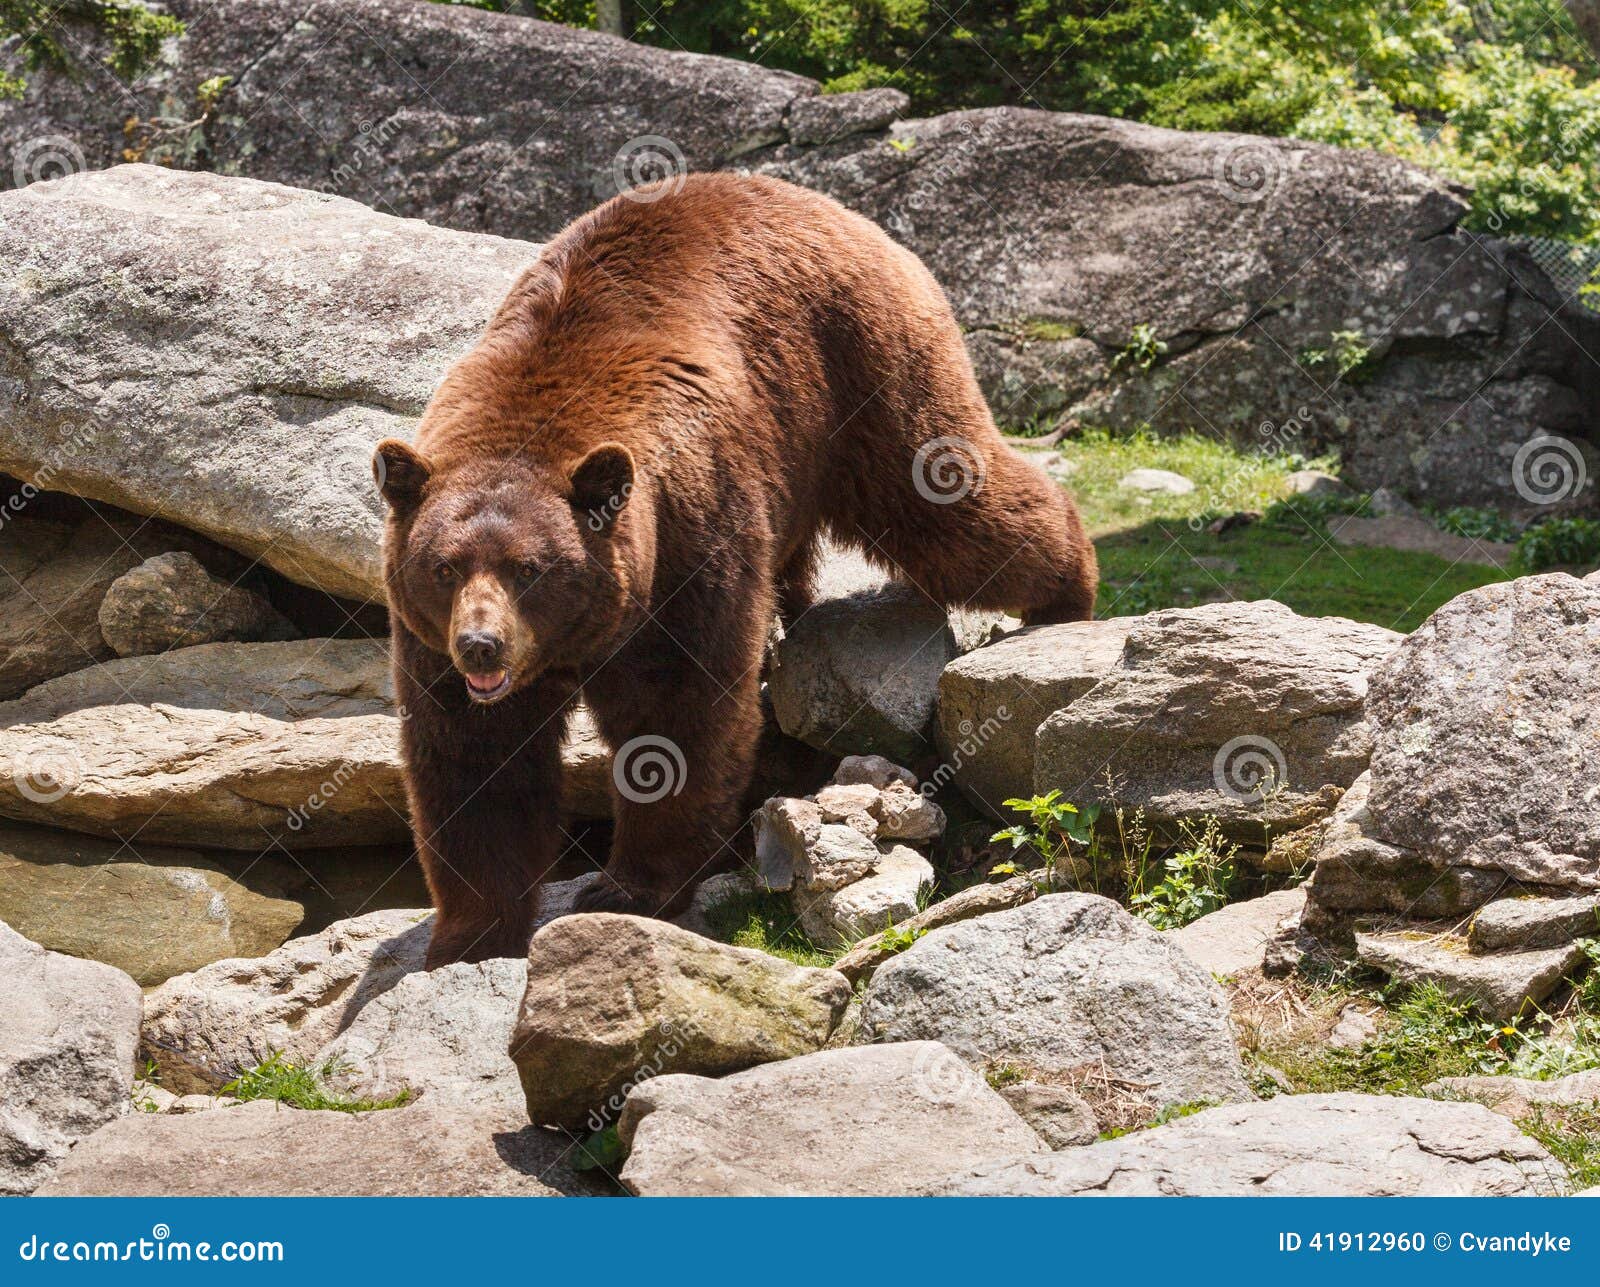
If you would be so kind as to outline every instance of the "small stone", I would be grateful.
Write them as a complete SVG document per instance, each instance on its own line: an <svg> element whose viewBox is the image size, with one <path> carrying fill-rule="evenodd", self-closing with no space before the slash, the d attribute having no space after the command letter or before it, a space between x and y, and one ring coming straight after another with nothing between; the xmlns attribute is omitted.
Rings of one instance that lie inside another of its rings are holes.
<svg viewBox="0 0 1600 1287"><path fill-rule="evenodd" d="M1355 934L1357 956L1362 963L1407 984L1433 983L1452 997L1475 1006L1488 1019L1506 1023L1550 995L1564 978L1587 958L1583 946L1575 943L1563 947L1476 955L1469 952L1466 941L1454 935L1408 932Z"/></svg>
<svg viewBox="0 0 1600 1287"><path fill-rule="evenodd" d="M1119 481L1119 486L1128 490L1175 495L1186 495L1195 491L1195 484L1189 478L1171 471L1148 468L1138 468L1124 475Z"/></svg>
<svg viewBox="0 0 1600 1287"><path fill-rule="evenodd" d="M865 783L848 785L831 784L820 789L814 798L823 822L844 824L852 827L870 839L877 837L878 824L871 809L879 797L878 789Z"/></svg>
<svg viewBox="0 0 1600 1287"><path fill-rule="evenodd" d="M946 819L943 810L930 798L896 781L881 789L869 807L871 816L877 823L876 838L915 841L934 841L945 831Z"/></svg>
<svg viewBox="0 0 1600 1287"><path fill-rule="evenodd" d="M869 875L879 864L879 853L872 840L855 828L837 823L824 823L821 806L812 801L776 797L766 802L753 818L758 873L766 889L781 891L800 885L820 889L837 889Z"/></svg>
<svg viewBox="0 0 1600 1287"><path fill-rule="evenodd" d="M864 784L879 788L885 788L897 782L914 789L918 785L916 777L908 770L879 755L847 755L842 758L832 780L833 784L844 786Z"/></svg>
<svg viewBox="0 0 1600 1287"><path fill-rule="evenodd" d="M927 859L905 845L886 846L871 873L840 888L801 882L795 889L795 903L805 933L819 944L832 945L847 943L909 920L917 914L923 892L932 886L936 874Z"/></svg>
<svg viewBox="0 0 1600 1287"><path fill-rule="evenodd" d="M1600 1104L1600 1069L1590 1069L1549 1080L1539 1080L1510 1076L1480 1075L1443 1078L1425 1088L1429 1093L1443 1093L1479 1102L1502 1116L1515 1120L1528 1116L1540 1105L1567 1107Z"/></svg>
<svg viewBox="0 0 1600 1287"><path fill-rule="evenodd" d="M1050 1149L1055 1150L1094 1143L1101 1133L1093 1110L1083 1098L1067 1088L1038 1082L1024 1081L999 1088L1000 1095L1038 1134Z"/></svg>
<svg viewBox="0 0 1600 1287"><path fill-rule="evenodd" d="M618 1129L628 1153L621 1180L640 1196L888 1196L909 1194L967 1160L1043 1153L1039 1138L980 1076L949 1050L930 1041L825 1051L764 1066L718 1080L685 1076L661 1076L638 1086L629 1097Z"/></svg>
<svg viewBox="0 0 1600 1287"><path fill-rule="evenodd" d="M1378 1023L1371 1015L1357 1006L1349 1005L1344 1008L1338 1021L1330 1033L1327 1044L1334 1049L1351 1050L1360 1048L1377 1035Z"/></svg>
<svg viewBox="0 0 1600 1287"><path fill-rule="evenodd" d="M118 656L146 655L198 644L225 641L244 642L293 638L296 632L261 594L211 574L191 553L171 551L146 560L111 583L97 612L102 637Z"/></svg>
<svg viewBox="0 0 1600 1287"><path fill-rule="evenodd" d="M629 1087L664 1072L724 1073L815 1051L826 1043L851 998L849 981L835 971L800 967L758 951L721 944L660 921L599 912L564 917L536 932L529 947L527 984L509 1047L520 1074L528 1116L534 1123L598 1130L614 1120Z"/></svg>
<svg viewBox="0 0 1600 1287"><path fill-rule="evenodd" d="M1339 478L1324 471L1312 469L1292 471L1283 481L1288 494L1315 497L1343 495L1349 494L1351 489Z"/></svg>

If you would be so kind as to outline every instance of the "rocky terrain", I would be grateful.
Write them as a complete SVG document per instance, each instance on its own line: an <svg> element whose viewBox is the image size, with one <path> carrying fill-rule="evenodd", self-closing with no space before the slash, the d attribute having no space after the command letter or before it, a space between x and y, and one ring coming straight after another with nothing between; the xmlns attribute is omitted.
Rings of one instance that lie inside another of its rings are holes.
<svg viewBox="0 0 1600 1287"><path fill-rule="evenodd" d="M1600 396L1590 357L1600 336L1594 315L1564 307L1533 260L1504 242L1461 232L1462 193L1394 158L1300 142L1168 131L1116 120L1004 108L901 121L906 100L894 90L820 97L815 81L741 62L651 49L600 34L418 0L236 0L223 10L197 0L168 0L188 29L126 93L110 96L69 75L40 70L22 101L0 103L0 188L135 159L350 197L379 211L457 230L540 242L597 201L645 180L713 167L758 170L823 190L873 218L926 260L953 300L984 386L1001 420L1157 426L1340 450L1350 482L1441 504L1532 505L1505 487L1521 446L1553 435L1566 444L1552 466L1595 468L1591 431ZM364 315L365 290L341 291L320 271L315 292L288 313L348 300L345 324L305 329L298 342L331 350L306 387L264 371L252 399L344 432L365 417L407 413L416 386L333 377L372 356L365 343L341 361L328 343ZM493 241L464 242L412 227L396 242L395 309L431 311L432 328L400 329L423 349L453 342L452 313L517 251ZM294 278L280 278L257 312L229 309L241 326L271 325ZM230 243L215 268L234 268L262 242ZM30 217L14 235L57 252ZM405 376L427 387L430 364L420 350ZM459 274L453 245L482 258ZM412 272L444 287L430 303ZM319 560L287 539L281 556ZM201 326L202 346L226 323ZM161 238L142 224L129 237Z"/></svg>
<svg viewBox="0 0 1600 1287"><path fill-rule="evenodd" d="M1594 320L1561 315L1538 269L1505 245L1459 232L1460 195L1424 172L1366 153L1007 109L906 122L896 93L823 96L805 79L499 15L403 0L237 0L228 10L171 0L190 29L117 106L46 69L0 115L0 149L69 161L0 174L0 323L0 1192L11 1194L1110 1194L1549 1195L1594 1183L1600 1121L1600 1002L1591 968L1600 907L1595 651L1600 644L1600 576L1527 576L1459 594L1410 635L1259 598L1030 628L998 615L942 611L847 550L830 550L815 606L772 636L750 853L702 881L675 923L571 911L606 852L612 756L580 709L565 744L564 843L527 956L423 971L432 913L410 852L382 599L372 445L409 429L438 380L548 234L597 200L665 170L746 167L833 192L923 255L955 301L986 390L1004 419L1200 427L1259 443L1337 446L1347 480L1441 502L1535 503L1511 484L1521 448L1558 434L1581 468L1595 421ZM1142 495L1193 487L1177 473L1136 469L1123 484ZM1325 365L1337 334L1362 347L1355 382ZM437 71L420 97L412 73L424 44Z"/></svg>

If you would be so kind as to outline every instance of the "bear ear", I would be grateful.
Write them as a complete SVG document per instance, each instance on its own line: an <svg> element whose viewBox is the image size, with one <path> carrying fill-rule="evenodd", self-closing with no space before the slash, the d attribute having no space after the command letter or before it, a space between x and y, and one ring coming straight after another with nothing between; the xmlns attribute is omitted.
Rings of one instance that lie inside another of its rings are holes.
<svg viewBox="0 0 1600 1287"><path fill-rule="evenodd" d="M633 457L625 446L615 443L606 443L595 448L577 464L571 474L572 502L574 508L590 517L592 526L598 530L608 524L626 505L632 490L635 474Z"/></svg>
<svg viewBox="0 0 1600 1287"><path fill-rule="evenodd" d="M413 511L420 502L423 489L432 471L425 459L406 443L397 439L386 439L377 446L373 460L374 478L381 494L394 513L404 516Z"/></svg>

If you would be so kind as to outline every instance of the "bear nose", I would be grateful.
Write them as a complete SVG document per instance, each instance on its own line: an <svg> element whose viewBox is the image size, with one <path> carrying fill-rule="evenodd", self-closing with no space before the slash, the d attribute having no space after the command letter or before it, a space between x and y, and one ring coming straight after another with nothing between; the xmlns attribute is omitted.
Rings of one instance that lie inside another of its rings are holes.
<svg viewBox="0 0 1600 1287"><path fill-rule="evenodd" d="M459 633L455 642L457 654L465 669L480 673L490 671L498 667L504 642L492 632L481 630L470 630Z"/></svg>

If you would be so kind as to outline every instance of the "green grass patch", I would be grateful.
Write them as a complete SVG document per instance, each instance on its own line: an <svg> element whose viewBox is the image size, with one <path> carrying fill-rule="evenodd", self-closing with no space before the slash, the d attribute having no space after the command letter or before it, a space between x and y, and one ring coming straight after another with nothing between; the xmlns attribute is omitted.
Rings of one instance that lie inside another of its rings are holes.
<svg viewBox="0 0 1600 1287"><path fill-rule="evenodd" d="M753 891L732 896L707 909L706 919L715 939L737 946L753 948L802 966L830 967L841 953L826 949L812 942L801 929L797 916L787 894Z"/></svg>
<svg viewBox="0 0 1600 1287"><path fill-rule="evenodd" d="M1569 1170L1573 1192L1600 1185L1600 1107L1559 1107L1539 1105L1531 1115L1517 1122L1520 1128L1540 1143Z"/></svg>
<svg viewBox="0 0 1600 1287"><path fill-rule="evenodd" d="M396 1095L382 1100L349 1097L330 1087L329 1081L342 1071L331 1062L316 1068L305 1067L285 1060L280 1052L276 1052L265 1062L243 1073L225 1086L220 1093L243 1101L270 1100L298 1109L366 1112L400 1107L410 1102L412 1096L410 1090L403 1090Z"/></svg>
<svg viewBox="0 0 1600 1287"><path fill-rule="evenodd" d="M1306 467L1330 468L1332 461L1289 453L1254 452L1198 435L1160 437L1146 432L1117 435L1092 430L1056 449L1076 467L1067 481L1099 553L1102 582L1097 614L1106 617L1226 600L1276 599L1304 615L1337 615L1410 632L1448 599L1482 585L1507 579L1510 574L1485 565L1448 562L1435 556L1394 550L1336 546L1326 535L1326 516L1359 506L1360 497L1320 501L1288 494L1287 474ZM1117 485L1126 472L1143 467L1172 470L1195 482L1195 491L1183 496L1132 492ZM1251 510L1271 517L1214 535L1206 530L1213 519Z"/></svg>

